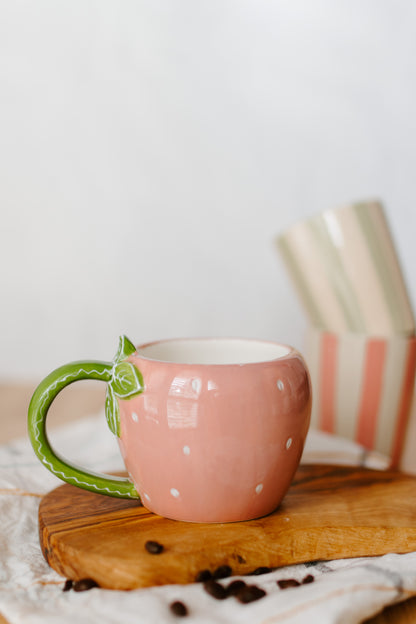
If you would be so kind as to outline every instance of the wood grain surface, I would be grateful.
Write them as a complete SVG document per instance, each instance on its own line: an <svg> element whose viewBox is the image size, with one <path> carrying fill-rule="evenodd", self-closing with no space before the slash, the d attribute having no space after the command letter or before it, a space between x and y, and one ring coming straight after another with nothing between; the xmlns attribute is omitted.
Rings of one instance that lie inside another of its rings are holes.
<svg viewBox="0 0 416 624"><path fill-rule="evenodd" d="M404 553L416 550L416 478L392 471L379 471L341 466L310 466L300 466L293 483L280 508L274 513L263 518L246 522L219 524L198 524L173 521L157 516L135 502L110 498L84 491L69 485L60 486L42 499L39 510L40 543L46 560L59 574L75 580L91 576L102 588L127 589L174 583L193 583L198 572L204 569L214 570L221 565L230 565L234 574L245 575L260 566L276 567L307 561L379 555L391 552ZM144 546L149 539L164 545L163 553L156 555L149 554Z"/></svg>

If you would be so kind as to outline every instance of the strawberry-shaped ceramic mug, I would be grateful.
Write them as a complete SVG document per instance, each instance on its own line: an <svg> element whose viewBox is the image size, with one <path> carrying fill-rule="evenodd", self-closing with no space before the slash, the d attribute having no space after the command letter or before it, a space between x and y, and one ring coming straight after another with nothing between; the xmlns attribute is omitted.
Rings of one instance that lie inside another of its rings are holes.
<svg viewBox="0 0 416 624"><path fill-rule="evenodd" d="M31 442L39 459L57 477L78 487L109 496L138 499L151 511L171 519L199 522L222 522L248 520L266 515L277 508L289 487L300 460L310 421L311 395L309 374L302 356L293 348L273 342L234 338L176 339L155 342L136 347L125 337L121 337L118 351L112 362L92 361L73 362L58 368L42 381L34 393L29 407L28 426ZM53 450L46 434L46 420L49 407L58 393L67 385L80 379L98 379L107 383L106 416L109 427L116 436L129 477L125 478L93 473L74 465Z"/></svg>

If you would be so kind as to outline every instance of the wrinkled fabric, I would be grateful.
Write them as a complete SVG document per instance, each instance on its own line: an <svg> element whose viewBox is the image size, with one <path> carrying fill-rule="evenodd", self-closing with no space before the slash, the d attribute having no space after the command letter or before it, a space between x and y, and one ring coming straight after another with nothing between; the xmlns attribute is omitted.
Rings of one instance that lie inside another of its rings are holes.
<svg viewBox="0 0 416 624"><path fill-rule="evenodd" d="M390 554L380 557L369 557L296 565L278 569L260 576L246 578L247 582L263 588L268 594L260 600L244 605L232 597L219 602L205 592L201 584L173 585L122 592L96 588L83 592L62 592L65 580L52 570L43 558L38 541L38 507L42 496L62 483L44 468L37 459L28 441L23 439L0 446L0 611L11 624L46 624L50 622L64 624L113 624L147 624L177 622L179 618L170 611L169 605L176 600L184 601L190 614L184 620L192 624L291 624L317 622L321 624L353 624L373 615L388 605L416 594L416 553L404 555ZM116 441L106 428L103 413L61 428L50 435L54 446L61 454L92 470L111 471L123 469ZM382 456L365 452L361 447L351 442L315 431L310 431L302 463L340 463L379 468L387 467L387 459ZM286 589L279 588L276 581L289 578L301 581L308 575L314 576L314 582Z"/></svg>

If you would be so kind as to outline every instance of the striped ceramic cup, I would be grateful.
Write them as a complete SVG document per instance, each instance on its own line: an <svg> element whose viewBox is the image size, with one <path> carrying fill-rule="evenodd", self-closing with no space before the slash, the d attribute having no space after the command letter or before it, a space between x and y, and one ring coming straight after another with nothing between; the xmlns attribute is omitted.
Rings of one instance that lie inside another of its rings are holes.
<svg viewBox="0 0 416 624"><path fill-rule="evenodd" d="M399 465L404 445L414 388L416 364L416 337L401 335L379 336L345 332L333 333L309 328L306 335L304 354L311 376L313 395L311 426L315 428L354 440L370 450L375 450L389 457L393 466Z"/></svg>
<svg viewBox="0 0 416 624"><path fill-rule="evenodd" d="M381 203L373 201L354 204L325 212L297 224L278 237L277 244L311 323L316 327L332 331L350 331L375 334L412 333L415 329L415 322L405 283L396 252Z"/></svg>

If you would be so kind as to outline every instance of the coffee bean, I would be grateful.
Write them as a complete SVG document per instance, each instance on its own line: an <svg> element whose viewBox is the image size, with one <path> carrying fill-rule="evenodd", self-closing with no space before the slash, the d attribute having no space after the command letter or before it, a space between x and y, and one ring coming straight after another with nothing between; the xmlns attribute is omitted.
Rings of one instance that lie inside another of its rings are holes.
<svg viewBox="0 0 416 624"><path fill-rule="evenodd" d="M295 579L283 579L277 581L277 585L282 589L283 589L300 586L300 582Z"/></svg>
<svg viewBox="0 0 416 624"><path fill-rule="evenodd" d="M232 572L232 568L228 565L224 565L217 568L212 575L214 579L222 579L231 576Z"/></svg>
<svg viewBox="0 0 416 624"><path fill-rule="evenodd" d="M308 584L314 582L315 579L314 579L313 575L308 574L302 581L302 584Z"/></svg>
<svg viewBox="0 0 416 624"><path fill-rule="evenodd" d="M175 601L170 605L170 609L174 615L181 617L189 615L188 614L188 610L186 606L186 605L179 601Z"/></svg>
<svg viewBox="0 0 416 624"><path fill-rule="evenodd" d="M65 582L63 589L64 592L71 590L73 585L73 581L71 579L67 579Z"/></svg>
<svg viewBox="0 0 416 624"><path fill-rule="evenodd" d="M240 580L234 580L226 587L227 595L230 596L235 596L242 590L246 587L246 583L244 581Z"/></svg>
<svg viewBox="0 0 416 624"><path fill-rule="evenodd" d="M262 566L255 569L255 570L251 572L251 575L260 575L265 574L271 572L271 568L264 566Z"/></svg>
<svg viewBox="0 0 416 624"><path fill-rule="evenodd" d="M212 579L205 582L203 586L205 591L213 597L218 600L224 600L227 596L227 590L219 583Z"/></svg>
<svg viewBox="0 0 416 624"><path fill-rule="evenodd" d="M262 598L266 595L265 591L257 586L253 585L248 585L239 592L236 597L237 597L238 601L244 604L252 602Z"/></svg>
<svg viewBox="0 0 416 624"><path fill-rule="evenodd" d="M151 554L159 554L164 550L164 546L156 541L150 540L145 543L145 549Z"/></svg>
<svg viewBox="0 0 416 624"><path fill-rule="evenodd" d="M98 583L92 579L90 578L86 578L78 581L75 581L72 586L74 591L76 592L80 592L89 590L95 587L99 587Z"/></svg>
<svg viewBox="0 0 416 624"><path fill-rule="evenodd" d="M198 582L204 582L209 580L212 579L212 575L210 571L211 570L205 569L200 571L199 571L195 578L195 581Z"/></svg>

